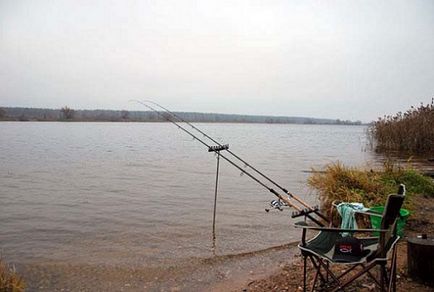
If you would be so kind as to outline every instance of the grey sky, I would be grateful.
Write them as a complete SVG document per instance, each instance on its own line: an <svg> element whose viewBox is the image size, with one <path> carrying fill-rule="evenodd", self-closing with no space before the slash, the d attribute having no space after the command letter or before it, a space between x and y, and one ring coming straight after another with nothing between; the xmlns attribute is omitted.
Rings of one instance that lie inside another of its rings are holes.
<svg viewBox="0 0 434 292"><path fill-rule="evenodd" d="M324 117L369 121L381 115L407 109L411 105L430 101L434 94L434 1L366 1L289 1L221 1L192 1L186 0L164 1L10 1L0 0L0 106L59 107L66 105L74 108L143 109L127 100L152 98L173 110L276 115Z"/></svg>

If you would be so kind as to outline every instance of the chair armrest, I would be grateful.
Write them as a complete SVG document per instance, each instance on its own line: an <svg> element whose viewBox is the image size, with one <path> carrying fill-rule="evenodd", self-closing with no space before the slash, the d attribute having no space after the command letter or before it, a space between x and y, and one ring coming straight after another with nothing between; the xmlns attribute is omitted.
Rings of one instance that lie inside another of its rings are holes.
<svg viewBox="0 0 434 292"><path fill-rule="evenodd" d="M379 217L383 217L383 214L379 212L375 212L368 210L370 211L366 211L356 212L359 214L373 216Z"/></svg>
<svg viewBox="0 0 434 292"><path fill-rule="evenodd" d="M385 229L343 229L339 228L323 227L314 226L303 224L302 223L304 222L299 222L295 224L295 228L300 228L310 230L320 231L335 232L377 232L384 233L389 231L391 230Z"/></svg>
<svg viewBox="0 0 434 292"><path fill-rule="evenodd" d="M363 211L355 210L355 213L363 215L366 215L379 217L383 217L381 212L375 212L370 210L366 211ZM339 200L335 200L331 203L332 209L337 207L340 203L345 203Z"/></svg>

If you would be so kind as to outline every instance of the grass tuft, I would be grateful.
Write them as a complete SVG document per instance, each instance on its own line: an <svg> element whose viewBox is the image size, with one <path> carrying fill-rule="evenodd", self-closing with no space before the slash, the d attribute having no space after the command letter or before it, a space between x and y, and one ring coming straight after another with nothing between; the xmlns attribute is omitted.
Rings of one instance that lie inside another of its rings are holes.
<svg viewBox="0 0 434 292"><path fill-rule="evenodd" d="M390 162L385 163L383 169L377 170L359 168L346 166L339 162L326 165L324 172L315 171L308 179L308 184L318 191L323 209L330 210L331 204L334 200L349 202L361 202L367 207L371 207L377 205L384 205L388 195L397 192L398 186L402 183L406 185L407 193L403 208L412 210L412 198L417 194L421 194L434 197L434 181L429 177L424 176L416 170L412 168L406 168Z"/></svg>
<svg viewBox="0 0 434 292"><path fill-rule="evenodd" d="M25 286L24 282L20 276L18 276L14 268L15 267L11 267L5 263L0 259L0 291L9 292L19 292L24 291L25 287Z"/></svg>

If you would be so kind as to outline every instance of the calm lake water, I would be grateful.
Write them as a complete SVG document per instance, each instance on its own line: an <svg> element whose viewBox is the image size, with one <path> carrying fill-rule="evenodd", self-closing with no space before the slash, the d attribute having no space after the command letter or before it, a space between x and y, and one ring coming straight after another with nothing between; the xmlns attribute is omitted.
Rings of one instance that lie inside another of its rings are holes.
<svg viewBox="0 0 434 292"><path fill-rule="evenodd" d="M87 123L1 122L0 127L0 247L3 258L21 269L33 288L61 287L63 278L72 279L88 272L84 267L117 268L145 267L150 270L169 267L196 259L212 257L212 220L216 159L206 148L169 123ZM326 163L338 160L350 165L363 165L376 159L366 148L365 127L359 126L237 124L197 124L200 128L223 143L229 143L231 150L299 196L311 203L315 203L315 196L305 183L312 167L322 167ZM221 159L220 181L217 214L217 228L216 253L220 255L237 254L260 250L298 240L300 234L291 227L290 211L265 213L265 209L274 196ZM56 268L57 278L53 279L49 267L66 265L65 271L75 271L65 276ZM31 281L41 280L40 270L50 279L35 284Z"/></svg>

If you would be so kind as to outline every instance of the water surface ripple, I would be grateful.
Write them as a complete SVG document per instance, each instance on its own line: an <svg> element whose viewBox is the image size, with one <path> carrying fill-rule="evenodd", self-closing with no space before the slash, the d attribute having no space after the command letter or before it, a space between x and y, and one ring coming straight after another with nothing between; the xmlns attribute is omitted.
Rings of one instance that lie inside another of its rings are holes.
<svg viewBox="0 0 434 292"><path fill-rule="evenodd" d="M150 268L172 265L177 262L212 256L212 213L216 158L208 150L169 123L89 123L1 122L0 127L0 247L4 258L9 262L24 266L60 263L125 267L137 266ZM372 158L372 154L365 151L365 127L357 126L238 124L197 124L203 130L223 143L229 143L233 151L296 194L310 202L315 202L315 197L306 186L307 170L337 160L352 165L364 164ZM290 212L263 212L274 196L222 160L217 215L217 253L221 255L247 252L284 244L298 239L298 233L290 226Z"/></svg>

